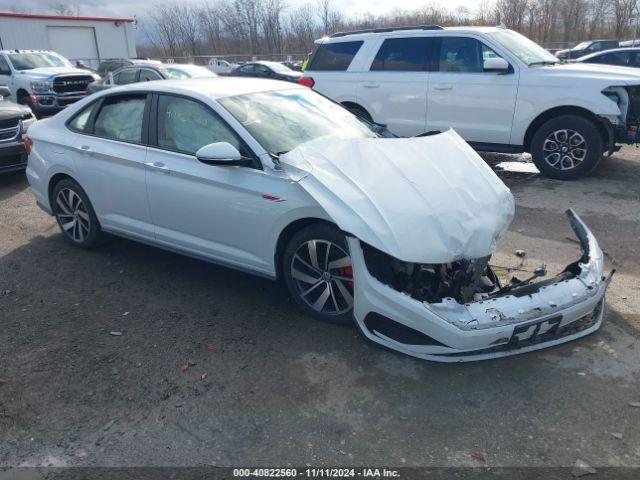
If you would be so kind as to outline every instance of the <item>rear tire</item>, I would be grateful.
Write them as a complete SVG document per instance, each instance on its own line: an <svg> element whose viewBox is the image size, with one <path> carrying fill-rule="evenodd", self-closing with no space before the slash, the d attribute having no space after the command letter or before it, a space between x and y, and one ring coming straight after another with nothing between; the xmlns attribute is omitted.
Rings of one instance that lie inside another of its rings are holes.
<svg viewBox="0 0 640 480"><path fill-rule="evenodd" d="M326 223L317 223L300 230L289 242L283 254L282 272L289 292L299 306L306 312L317 320L335 324L350 324L353 320L353 278L351 258L344 233L333 225Z"/></svg>
<svg viewBox="0 0 640 480"><path fill-rule="evenodd" d="M58 182L54 187L51 200L53 213L64 236L74 246L87 249L95 248L103 244L107 237L102 230L92 205L87 195L77 182L68 177Z"/></svg>
<svg viewBox="0 0 640 480"><path fill-rule="evenodd" d="M561 115L545 122L535 133L531 142L531 153L533 161L538 169L546 176L562 180L574 180L592 171L599 163L603 157L604 141L600 131L591 120L577 115Z"/></svg>

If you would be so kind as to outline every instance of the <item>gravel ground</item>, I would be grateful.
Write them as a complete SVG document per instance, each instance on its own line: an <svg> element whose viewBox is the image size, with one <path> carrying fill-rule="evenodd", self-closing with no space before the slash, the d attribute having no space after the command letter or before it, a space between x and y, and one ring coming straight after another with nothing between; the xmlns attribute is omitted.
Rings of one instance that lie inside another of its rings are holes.
<svg viewBox="0 0 640 480"><path fill-rule="evenodd" d="M568 184L529 173L499 172L517 198L516 220L501 241L495 264L516 266L515 248L528 252L523 267L531 270L545 261L554 272L579 256L563 211L572 206L594 231L607 255L607 267L617 270L607 297L606 322L600 331L581 340L539 352L493 361L455 365L428 363L378 348L364 341L354 328L318 324L301 313L278 284L125 240L115 240L100 250L81 251L66 244L53 220L36 207L23 174L0 176L0 450L0 466L261 465L514 466L570 466L579 458L596 467L640 465L640 409L629 404L640 401L640 154L629 147L603 163L592 176ZM486 155L487 162L518 161L519 157ZM486 462L469 455L474 451L484 452Z"/></svg>

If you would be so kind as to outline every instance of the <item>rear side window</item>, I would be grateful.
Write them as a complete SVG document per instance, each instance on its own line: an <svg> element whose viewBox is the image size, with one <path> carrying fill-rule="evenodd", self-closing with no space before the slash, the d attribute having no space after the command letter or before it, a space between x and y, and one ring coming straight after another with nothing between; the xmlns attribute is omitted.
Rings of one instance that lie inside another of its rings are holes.
<svg viewBox="0 0 640 480"><path fill-rule="evenodd" d="M101 137L117 140L135 143L141 143L143 121L146 98L146 94L136 94L132 95L125 95L113 96L105 98L95 121L94 130L94 134Z"/></svg>
<svg viewBox="0 0 640 480"><path fill-rule="evenodd" d="M114 83L118 85L125 85L130 83L134 83L136 80L137 69L126 69L117 74L114 79Z"/></svg>
<svg viewBox="0 0 640 480"><path fill-rule="evenodd" d="M353 41L349 42L343 42L323 44L319 45L314 54L307 70L324 71L346 71L354 57L361 47L363 43L362 41Z"/></svg>
<svg viewBox="0 0 640 480"><path fill-rule="evenodd" d="M381 46L370 68L371 71L427 71L427 59L429 46L432 44L432 39L425 37L417 37L415 38L406 38L386 39Z"/></svg>

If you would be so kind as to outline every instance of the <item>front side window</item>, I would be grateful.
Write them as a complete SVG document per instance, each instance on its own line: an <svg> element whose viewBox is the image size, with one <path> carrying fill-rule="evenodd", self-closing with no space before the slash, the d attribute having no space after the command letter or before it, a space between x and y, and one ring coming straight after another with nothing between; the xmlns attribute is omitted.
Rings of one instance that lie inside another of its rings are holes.
<svg viewBox="0 0 640 480"><path fill-rule="evenodd" d="M0 55L0 74L5 75L11 75L11 71L8 63L4 56Z"/></svg>
<svg viewBox="0 0 640 480"><path fill-rule="evenodd" d="M299 145L315 139L339 139L372 138L378 136L354 115L339 105L308 89L293 89L263 92L221 98L217 101L238 120L257 141L268 151L274 154L279 154L291 150Z"/></svg>
<svg viewBox="0 0 640 480"><path fill-rule="evenodd" d="M629 62L629 54L625 52L613 52L611 53L604 54L592 59L597 63L601 63L611 65L623 66L627 66Z"/></svg>
<svg viewBox="0 0 640 480"><path fill-rule="evenodd" d="M91 115L97 104L97 102L93 102L92 104L86 107L81 111L73 117L71 121L69 121L68 126L71 130L81 133L85 131L88 121Z"/></svg>
<svg viewBox="0 0 640 480"><path fill-rule="evenodd" d="M162 78L159 74L152 70L145 69L141 69L140 72L139 80L140 82L149 81L159 80Z"/></svg>
<svg viewBox="0 0 640 480"><path fill-rule="evenodd" d="M348 42L338 42L334 43L320 44L313 55L307 70L326 71L346 71L357 53L361 47L363 43L362 41L352 41Z"/></svg>
<svg viewBox="0 0 640 480"><path fill-rule="evenodd" d="M142 94L135 94L131 95L125 95L106 97L98 114L95 121L94 132L95 135L110 139L136 143L141 143L143 118L146 99L146 95Z"/></svg>
<svg viewBox="0 0 640 480"><path fill-rule="evenodd" d="M439 71L444 72L451 72L474 73L483 71L483 60L482 45L477 39L466 37L443 37L441 41L441 46L439 58Z"/></svg>
<svg viewBox="0 0 640 480"><path fill-rule="evenodd" d="M125 69L120 72L114 76L114 83L117 85L124 85L136 82L137 69Z"/></svg>
<svg viewBox="0 0 640 480"><path fill-rule="evenodd" d="M184 98L165 95L161 95L158 100L157 129L158 147L177 152L193 155L202 147L209 144L219 142L228 142L242 152L241 143L239 139L219 117L200 103Z"/></svg>
<svg viewBox="0 0 640 480"><path fill-rule="evenodd" d="M245 65L239 68L239 71L243 73L253 73L255 69L255 66L252 64L247 64L249 65Z"/></svg>
<svg viewBox="0 0 640 480"><path fill-rule="evenodd" d="M386 39L381 46L370 68L371 71L427 71L427 58L429 48L433 41L430 37L417 37L415 38L406 38Z"/></svg>

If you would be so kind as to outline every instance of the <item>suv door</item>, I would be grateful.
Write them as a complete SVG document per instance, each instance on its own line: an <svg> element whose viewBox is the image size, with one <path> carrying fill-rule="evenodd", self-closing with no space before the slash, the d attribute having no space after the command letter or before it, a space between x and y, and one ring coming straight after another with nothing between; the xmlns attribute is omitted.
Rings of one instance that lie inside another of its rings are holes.
<svg viewBox="0 0 640 480"><path fill-rule="evenodd" d="M150 130L151 144L146 162L148 197L158 242L167 246L194 255L257 270L268 271L272 268L262 258L264 233L272 226L274 209L265 209L265 202L262 196L266 182L265 175L258 160L245 144L220 116L209 107L191 98L167 94L156 95L152 109L157 120ZM196 159L195 152L203 146L215 142L228 142L237 148L243 156L255 158L255 168L219 166L204 164Z"/></svg>
<svg viewBox="0 0 640 480"><path fill-rule="evenodd" d="M368 71L360 76L356 94L358 103L367 110L375 122L386 124L391 131L400 136L412 136L426 132L427 98L429 78L428 63L429 51L435 43L435 38L423 36L414 37L401 37L387 38L382 41Z"/></svg>
<svg viewBox="0 0 640 480"><path fill-rule="evenodd" d="M147 122L148 112L147 93L132 93L105 96L90 105L73 117L67 124L68 128L76 134L73 142L74 158L78 180L89 196L103 228L107 230L149 239L153 239L153 227L149 211L145 181L146 135L143 126Z"/></svg>
<svg viewBox="0 0 640 480"><path fill-rule="evenodd" d="M427 115L427 131L444 131L451 127L468 142L500 144L509 144L518 86L518 69L511 65L508 74L484 71L484 60L500 56L495 51L473 36L439 36L439 45L436 51L434 71L430 75Z"/></svg>

